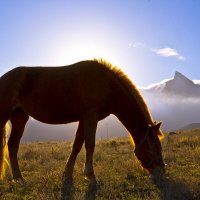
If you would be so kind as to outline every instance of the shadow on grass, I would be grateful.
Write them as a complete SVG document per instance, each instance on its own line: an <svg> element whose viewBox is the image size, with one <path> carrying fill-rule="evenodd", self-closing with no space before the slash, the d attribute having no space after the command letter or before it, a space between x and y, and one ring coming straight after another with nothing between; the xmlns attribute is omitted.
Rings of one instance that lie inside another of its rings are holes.
<svg viewBox="0 0 200 200"><path fill-rule="evenodd" d="M72 200L76 199L74 197L75 188L74 190L74 185L73 181L71 182L65 182L62 187L61 193L62 195L61 199L64 200ZM96 199L97 185L92 182L91 181L88 185L87 189L84 196L84 200L94 200Z"/></svg>
<svg viewBox="0 0 200 200"><path fill-rule="evenodd" d="M74 184L72 179L68 180L67 179L63 181L61 191L61 200L72 200L73 198Z"/></svg>
<svg viewBox="0 0 200 200"><path fill-rule="evenodd" d="M153 182L158 188L160 191L160 199L163 200L193 200L195 199L193 195L187 185L177 180L170 179L166 177L161 177L163 178L152 178Z"/></svg>
<svg viewBox="0 0 200 200"><path fill-rule="evenodd" d="M85 194L84 200L95 200L96 199L97 185L95 184L94 186L94 183L89 183L87 189L87 190Z"/></svg>

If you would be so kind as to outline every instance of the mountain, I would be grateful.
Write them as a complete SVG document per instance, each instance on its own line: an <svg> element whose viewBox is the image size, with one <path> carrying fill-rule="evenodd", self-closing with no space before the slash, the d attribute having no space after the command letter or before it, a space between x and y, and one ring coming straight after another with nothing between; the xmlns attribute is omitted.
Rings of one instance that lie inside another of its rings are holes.
<svg viewBox="0 0 200 200"><path fill-rule="evenodd" d="M200 80L191 80L179 72L176 71L174 77L171 79L166 79L158 83L153 84L145 88L141 88L140 90L144 97L149 107L154 119L163 120L163 130L168 131L172 131L191 123L200 121Z"/></svg>
<svg viewBox="0 0 200 200"><path fill-rule="evenodd" d="M194 82L183 75L179 72L176 72L174 78L171 80L167 81L164 88L162 92L163 92L170 95L177 95L185 97L200 97L200 85L195 84Z"/></svg>
<svg viewBox="0 0 200 200"><path fill-rule="evenodd" d="M176 71L173 79L168 79L164 80L159 83L153 84L143 89L143 92L161 92L165 94L166 95L170 96L174 97L172 96L178 97L176 96L185 97L200 97L200 81L197 80L193 81L188 78L182 74L180 72Z"/></svg>

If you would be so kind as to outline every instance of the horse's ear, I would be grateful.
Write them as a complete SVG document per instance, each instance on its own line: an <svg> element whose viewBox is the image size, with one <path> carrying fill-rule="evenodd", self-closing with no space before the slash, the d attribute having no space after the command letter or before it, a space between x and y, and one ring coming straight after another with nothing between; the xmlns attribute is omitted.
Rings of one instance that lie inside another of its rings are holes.
<svg viewBox="0 0 200 200"><path fill-rule="evenodd" d="M154 127L154 130L158 131L159 130L162 123L163 122L161 122L157 123Z"/></svg>

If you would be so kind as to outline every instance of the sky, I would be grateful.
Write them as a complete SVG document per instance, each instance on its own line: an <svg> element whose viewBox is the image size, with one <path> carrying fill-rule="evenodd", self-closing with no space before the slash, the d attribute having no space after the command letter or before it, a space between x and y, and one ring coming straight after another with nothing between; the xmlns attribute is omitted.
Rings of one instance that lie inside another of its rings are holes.
<svg viewBox="0 0 200 200"><path fill-rule="evenodd" d="M191 79L200 79L200 0L194 0L100 0L98 1L92 0L8 0L0 0L0 76L16 66L58 66L71 64L85 59L102 58L112 63L122 69L131 79L136 85L144 87L148 85L174 76L175 71L179 71Z"/></svg>

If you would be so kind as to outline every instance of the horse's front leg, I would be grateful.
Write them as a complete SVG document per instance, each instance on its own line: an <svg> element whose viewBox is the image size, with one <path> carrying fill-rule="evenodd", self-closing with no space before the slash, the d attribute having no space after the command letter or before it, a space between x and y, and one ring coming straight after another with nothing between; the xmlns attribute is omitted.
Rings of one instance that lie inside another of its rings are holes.
<svg viewBox="0 0 200 200"><path fill-rule="evenodd" d="M73 176L72 178L75 162L76 158L82 147L84 141L83 126L83 122L81 121L80 120L79 125L76 134L76 136L73 144L72 151L68 159L66 164L65 169L63 176L62 185L62 191L61 189L62 195L62 199L70 199L71 197L71 190L73 182Z"/></svg>
<svg viewBox="0 0 200 200"><path fill-rule="evenodd" d="M79 124L76 134L76 136L73 144L72 151L68 159L66 164L65 169L63 176L63 181L66 182L71 182L72 180L72 176L75 163L76 158L82 147L84 140L83 128L83 124L81 120L79 123Z"/></svg>
<svg viewBox="0 0 200 200"><path fill-rule="evenodd" d="M17 111L13 112L10 118L10 121L12 125L12 129L10 137L8 142L8 146L10 161L11 166L14 180L20 183L23 183L24 181L20 171L18 162L17 155L19 147L20 140L23 134L24 128L26 123L28 119L28 115L21 110L15 110Z"/></svg>
<svg viewBox="0 0 200 200"><path fill-rule="evenodd" d="M92 112L85 115L84 120L84 134L85 140L86 158L84 170L84 174L85 178L89 180L91 186L96 188L96 180L93 167L93 156L95 145L95 139L96 131L98 120L98 116L96 112Z"/></svg>

